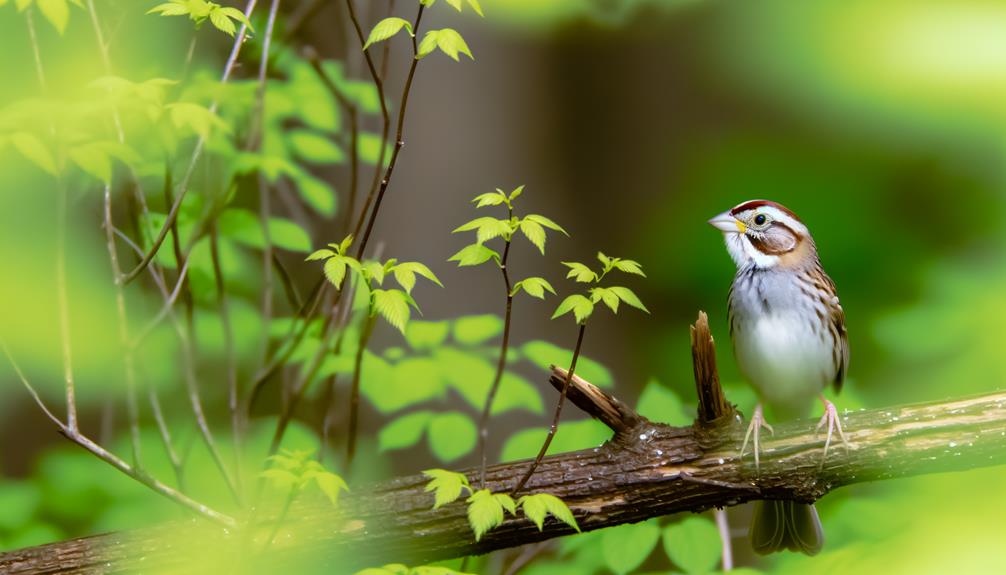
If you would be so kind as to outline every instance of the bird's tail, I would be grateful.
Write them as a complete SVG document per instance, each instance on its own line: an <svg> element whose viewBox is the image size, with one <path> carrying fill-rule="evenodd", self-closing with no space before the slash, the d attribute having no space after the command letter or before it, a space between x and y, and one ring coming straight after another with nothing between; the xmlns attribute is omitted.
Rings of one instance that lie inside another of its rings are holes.
<svg viewBox="0 0 1006 575"><path fill-rule="evenodd" d="M806 504L783 500L765 500L756 502L750 532L750 538L753 549L756 553L764 555L783 550L797 551L809 555L815 555L821 550L824 543L823 529L816 510L812 504Z"/></svg>

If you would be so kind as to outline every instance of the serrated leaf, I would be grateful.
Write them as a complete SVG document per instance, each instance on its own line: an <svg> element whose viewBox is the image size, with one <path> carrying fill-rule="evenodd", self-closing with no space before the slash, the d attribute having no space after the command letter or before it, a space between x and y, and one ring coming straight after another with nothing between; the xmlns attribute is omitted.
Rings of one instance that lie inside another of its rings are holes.
<svg viewBox="0 0 1006 575"><path fill-rule="evenodd" d="M475 535L475 540L479 541L484 534L502 523L504 519L504 499L500 495L509 498L506 494L493 494L487 489L481 489L472 494L467 500L468 504L467 514L470 525Z"/></svg>
<svg viewBox="0 0 1006 575"><path fill-rule="evenodd" d="M571 311L573 312L577 323L582 324L585 320L589 318L593 311L594 305L587 297L579 294L575 294L568 297L558 306L551 319L555 319Z"/></svg>
<svg viewBox="0 0 1006 575"><path fill-rule="evenodd" d="M437 47L439 32L438 30L430 30L432 31L427 31L417 48L416 59L421 59L432 53Z"/></svg>
<svg viewBox="0 0 1006 575"><path fill-rule="evenodd" d="M384 452L390 450L409 448L417 444L421 439L433 415L432 411L424 410L402 416L390 422L381 429L378 435L378 452Z"/></svg>
<svg viewBox="0 0 1006 575"><path fill-rule="evenodd" d="M514 285L512 294L516 294L521 288L529 295L540 299L544 299L544 293L546 290L554 295L557 293L548 281L540 277L530 277L518 282Z"/></svg>
<svg viewBox="0 0 1006 575"><path fill-rule="evenodd" d="M365 274L372 282L376 282L377 285L382 285L385 277L386 269L384 265L376 261L370 260L362 263L362 269L364 270Z"/></svg>
<svg viewBox="0 0 1006 575"><path fill-rule="evenodd" d="M530 214L524 217L525 220L529 220L547 228L560 232L567 236L570 235L562 227L552 220L544 216L537 214Z"/></svg>
<svg viewBox="0 0 1006 575"><path fill-rule="evenodd" d="M26 158L40 168L51 175L57 175L58 172L55 160L49 149L38 137L31 133L27 132L18 132L10 136L10 140L14 147Z"/></svg>
<svg viewBox="0 0 1006 575"><path fill-rule="evenodd" d="M461 35L455 30L447 28L440 30L436 38L437 45L441 50L455 61L459 61L459 53L463 53L473 60L475 60L467 44Z"/></svg>
<svg viewBox="0 0 1006 575"><path fill-rule="evenodd" d="M538 248L542 255L544 255L546 236L544 228L539 224L526 218L520 222L520 230L525 237L534 245Z"/></svg>
<svg viewBox="0 0 1006 575"><path fill-rule="evenodd" d="M254 29L251 23L242 11L232 7L223 7L218 9L222 14L242 24L247 27L249 31L254 32Z"/></svg>
<svg viewBox="0 0 1006 575"><path fill-rule="evenodd" d="M354 239L352 234L349 234L341 241L338 247L339 254L345 254L350 246L352 245Z"/></svg>
<svg viewBox="0 0 1006 575"><path fill-rule="evenodd" d="M523 193L525 186L521 185L516 188L509 194L508 198L511 202L521 195ZM502 193L502 191L499 192Z"/></svg>
<svg viewBox="0 0 1006 575"><path fill-rule="evenodd" d="M424 475L431 478L431 480L424 489L427 492L434 492L435 499L433 508L436 509L444 505L455 501L461 494L464 489L470 490L468 478L463 474L440 469L430 469L423 471Z"/></svg>
<svg viewBox="0 0 1006 575"><path fill-rule="evenodd" d="M419 275L428 279L443 288L443 285L431 270L425 265L419 262L403 262L393 266L392 271L396 280L403 288L409 294L415 285L415 276Z"/></svg>
<svg viewBox="0 0 1006 575"><path fill-rule="evenodd" d="M599 300L604 302L612 311L612 312L617 314L619 303L619 297L614 292L609 289L599 287L591 289L592 300L595 304Z"/></svg>
<svg viewBox="0 0 1006 575"><path fill-rule="evenodd" d="M412 25L407 21L398 17L388 17L377 23L371 31L365 44L362 50L367 50L372 44L386 40L394 36L404 27L408 32L410 36L413 36Z"/></svg>
<svg viewBox="0 0 1006 575"><path fill-rule="evenodd" d="M595 281L599 278L596 273L584 264L576 262L560 262L564 265L570 268L570 270L567 274L566 278L572 278L581 283L590 283Z"/></svg>
<svg viewBox="0 0 1006 575"><path fill-rule="evenodd" d="M526 516L533 521L541 532L546 516L550 512L555 518L580 532L579 527L572 513L564 502L559 498L546 493L523 496L517 502L523 510Z"/></svg>
<svg viewBox="0 0 1006 575"><path fill-rule="evenodd" d="M459 267L479 265L491 259L499 260L499 254L495 251L477 243L467 246L449 258L448 261L457 261Z"/></svg>
<svg viewBox="0 0 1006 575"><path fill-rule="evenodd" d="M216 9L212 9L209 13L209 18L214 27L232 37L236 34L236 25L218 8Z"/></svg>
<svg viewBox="0 0 1006 575"><path fill-rule="evenodd" d="M627 304L643 311L649 313L648 309L644 305L634 293L629 289L624 287L616 286L607 289L615 294L623 301Z"/></svg>
<svg viewBox="0 0 1006 575"><path fill-rule="evenodd" d="M390 324L397 329L404 335L405 333L405 328L410 316L410 299L405 292L398 290L390 290L376 289L372 291L373 310L380 315Z"/></svg>
<svg viewBox="0 0 1006 575"><path fill-rule="evenodd" d="M478 0L465 0L472 9L481 16L485 17L484 16L483 12ZM459 12L461 12L463 4L461 0L446 0L447 3L453 7Z"/></svg>
<svg viewBox="0 0 1006 575"><path fill-rule="evenodd" d="M487 206L494 206L502 204L507 201L507 198L498 192L488 192L475 197L471 202L476 203L476 208L479 208Z"/></svg>
<svg viewBox="0 0 1006 575"><path fill-rule="evenodd" d="M506 239L508 239L512 229L509 221L490 217L480 217L463 224L451 232L454 233L476 230L477 236L477 243L481 244L493 238L502 236Z"/></svg>
<svg viewBox="0 0 1006 575"><path fill-rule="evenodd" d="M641 276L646 277L641 269L641 265L639 263L632 260L626 260L620 259L614 262L614 267L624 272Z"/></svg>
<svg viewBox="0 0 1006 575"><path fill-rule="evenodd" d="M324 275L335 288L341 290L342 283L346 276L347 268L346 258L343 256L336 255L328 258L323 267Z"/></svg>
<svg viewBox="0 0 1006 575"><path fill-rule="evenodd" d="M601 263L606 270L611 264L612 259L607 256L602 252L599 251L597 254L597 258Z"/></svg>
<svg viewBox="0 0 1006 575"><path fill-rule="evenodd" d="M189 14L189 7L185 2L175 1L161 4L152 8L145 13L148 14L158 13L163 16L177 16Z"/></svg>

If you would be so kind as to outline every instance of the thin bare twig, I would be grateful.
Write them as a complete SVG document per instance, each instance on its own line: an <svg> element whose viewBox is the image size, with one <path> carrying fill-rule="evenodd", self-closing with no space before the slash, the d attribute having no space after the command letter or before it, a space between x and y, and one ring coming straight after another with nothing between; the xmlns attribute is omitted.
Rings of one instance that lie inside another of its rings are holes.
<svg viewBox="0 0 1006 575"><path fill-rule="evenodd" d="M183 178L179 185L179 191L162 227L149 251L144 256L136 267L121 278L121 283L128 284L141 274L143 270L147 267L156 255L177 218L182 203L189 189L189 184L205 145L205 138L201 135L197 141ZM247 28L246 24L241 24L222 74L220 84L226 84L230 78L235 66L247 33ZM246 17L250 18L255 7L257 0L248 0L244 13ZM209 108L210 112L215 114L219 105L218 101L214 101Z"/></svg>
<svg viewBox="0 0 1006 575"><path fill-rule="evenodd" d="M546 453L557 431L562 410L569 387L570 383L573 378L577 361L581 350L586 324L580 324L578 335L572 358L570 367L567 373L565 381L559 396L551 425L547 436L534 461L513 489L510 494L515 496L525 485L540 464Z"/></svg>

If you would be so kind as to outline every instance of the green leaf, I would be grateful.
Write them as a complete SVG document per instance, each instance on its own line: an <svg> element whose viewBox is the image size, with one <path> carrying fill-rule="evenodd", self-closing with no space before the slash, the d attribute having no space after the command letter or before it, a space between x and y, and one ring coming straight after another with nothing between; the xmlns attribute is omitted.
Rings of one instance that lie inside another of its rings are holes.
<svg viewBox="0 0 1006 575"><path fill-rule="evenodd" d="M560 262L564 265L570 268L570 270L567 274L566 278L574 278L576 282L585 283L590 283L598 280L598 275L587 266L584 264L576 262Z"/></svg>
<svg viewBox="0 0 1006 575"><path fill-rule="evenodd" d="M209 13L209 18L213 26L232 37L236 34L236 26L217 6L215 9L211 9Z"/></svg>
<svg viewBox="0 0 1006 575"><path fill-rule="evenodd" d="M404 27L408 32L410 36L414 35L411 24L407 21L401 18L395 17L388 17L377 23L372 30L362 50L367 50L372 44L386 40L394 36Z"/></svg>
<svg viewBox="0 0 1006 575"><path fill-rule="evenodd" d="M189 6L182 0L176 0L171 2L161 4L152 8L146 12L146 14L159 13L163 16L177 16L189 14Z"/></svg>
<svg viewBox="0 0 1006 575"><path fill-rule="evenodd" d="M405 336L407 341L412 348L418 350L427 350L435 348L443 344L447 337L450 329L450 324L446 321L426 321L417 320L409 322L407 327Z"/></svg>
<svg viewBox="0 0 1006 575"><path fill-rule="evenodd" d="M381 429L378 435L378 451L381 452L412 447L419 442L433 415L432 411L424 410L402 416L390 422Z"/></svg>
<svg viewBox="0 0 1006 575"><path fill-rule="evenodd" d="M411 293L416 281L415 276L419 275L431 281L441 287L445 287L430 269L425 265L419 262L403 262L396 265L392 268L396 281L403 287L407 293Z"/></svg>
<svg viewBox="0 0 1006 575"><path fill-rule="evenodd" d="M376 313L380 314L390 324L397 329L404 335L405 333L405 328L410 316L410 299L404 291L394 289L390 290L376 289L372 292L373 307Z"/></svg>
<svg viewBox="0 0 1006 575"><path fill-rule="evenodd" d="M223 236L252 247L261 249L265 247L265 236L263 232L259 216L248 210L236 208L230 208L223 211L217 221L219 231ZM277 218L273 218L268 221L270 240L274 246L291 251L309 252L311 248L311 241L306 232L298 225L288 220Z"/></svg>
<svg viewBox="0 0 1006 575"><path fill-rule="evenodd" d="M593 303L585 296L579 294L575 294L568 297L558 306L551 319L555 319L571 311L573 312L577 323L582 324L589 318L593 311L594 307Z"/></svg>
<svg viewBox="0 0 1006 575"><path fill-rule="evenodd" d="M467 500L468 504L468 517L469 523L475 535L476 541L480 541L481 537L488 531L500 525L504 519L504 508L514 514L516 505L510 496L502 493L494 494L487 489L482 489L474 492Z"/></svg>
<svg viewBox="0 0 1006 575"><path fill-rule="evenodd" d="M569 235L562 227L550 219L544 216L536 214L531 214L524 217L525 220L529 220L547 228L560 232L567 236Z"/></svg>
<svg viewBox="0 0 1006 575"><path fill-rule="evenodd" d="M314 252L305 259L305 261L314 261L329 258L337 254L331 250L327 249L321 249Z"/></svg>
<svg viewBox="0 0 1006 575"><path fill-rule="evenodd" d="M445 463L449 463L469 453L475 448L477 440L477 430L474 422L465 414L458 412L449 412L435 415L429 425L428 438L431 451L437 459Z"/></svg>
<svg viewBox="0 0 1006 575"><path fill-rule="evenodd" d="M606 564L613 572L619 575L631 572L644 562L656 545L661 535L659 527L652 522L634 524L628 524L604 530L601 539L602 552Z"/></svg>
<svg viewBox="0 0 1006 575"><path fill-rule="evenodd" d="M499 261L500 257L497 252L478 243L467 246L449 258L448 261L457 261L459 267L472 266L479 265L491 259Z"/></svg>
<svg viewBox="0 0 1006 575"><path fill-rule="evenodd" d="M649 314L648 310L639 299L630 289L624 287L614 286L607 289L615 294L624 302L629 305L645 312Z"/></svg>
<svg viewBox="0 0 1006 575"><path fill-rule="evenodd" d="M66 0L35 0L38 7L43 15L54 27L60 35L64 34L69 18L69 9Z"/></svg>
<svg viewBox="0 0 1006 575"><path fill-rule="evenodd" d="M612 312L617 314L619 302L620 301L617 295L609 289L600 287L590 288L591 300L594 304L602 300L612 311Z"/></svg>
<svg viewBox="0 0 1006 575"><path fill-rule="evenodd" d="M521 496L517 503L523 509L526 516L533 521L541 532L543 528L543 524L547 513L551 513L555 518L580 532L579 527L572 513L564 502L559 498L547 493Z"/></svg>
<svg viewBox="0 0 1006 575"><path fill-rule="evenodd" d="M513 287L512 292L515 295L518 291L522 289L529 295L540 299L544 299L544 293L546 290L554 295L557 293L548 281L540 277L529 277L516 283Z"/></svg>
<svg viewBox="0 0 1006 575"><path fill-rule="evenodd" d="M502 376L499 389L491 410L491 415L496 416L517 409L522 409L535 414L544 414L544 406L542 398L536 387L526 379L516 374L506 371ZM479 401L474 407L479 408L484 405L488 387L480 393ZM469 381L467 387L471 387L471 382Z"/></svg>
<svg viewBox="0 0 1006 575"><path fill-rule="evenodd" d="M359 160L369 165L376 165L380 158L382 139L381 135L368 132L360 132L358 136L358 152ZM389 144L384 146L385 150L384 159L385 167L391 158L391 146Z"/></svg>
<svg viewBox="0 0 1006 575"><path fill-rule="evenodd" d="M38 137L31 133L27 132L19 132L11 135L10 140L14 147L26 158L40 168L51 175L57 175L58 172L55 160L49 149Z"/></svg>
<svg viewBox="0 0 1006 575"><path fill-rule="evenodd" d="M106 184L110 183L112 178L112 165L109 155L99 148L93 145L82 145L69 149L67 154L71 161L79 167L82 171Z"/></svg>
<svg viewBox="0 0 1006 575"><path fill-rule="evenodd" d="M288 490L299 484L301 478L287 469L271 468L261 472L259 475L261 478L265 479L276 488L282 490Z"/></svg>
<svg viewBox="0 0 1006 575"><path fill-rule="evenodd" d="M494 192L485 193L475 197L471 202L476 203L476 208L479 208L487 206L494 206L502 204L507 201L507 197L498 191Z"/></svg>
<svg viewBox="0 0 1006 575"><path fill-rule="evenodd" d="M468 479L464 474L449 471L441 469L430 469L423 471L424 475L432 479L426 486L424 490L427 492L434 492L435 501L433 509L436 509L444 505L455 501L461 494L463 490L471 491Z"/></svg>
<svg viewBox="0 0 1006 575"><path fill-rule="evenodd" d="M620 259L613 262L613 266L621 271L628 273L646 277L641 268L640 264L632 260L626 260Z"/></svg>
<svg viewBox="0 0 1006 575"><path fill-rule="evenodd" d="M654 421L664 422L673 425L689 425L692 421L693 412L690 415L675 392L651 378L647 383L639 398L636 408L638 413Z"/></svg>
<svg viewBox="0 0 1006 575"><path fill-rule="evenodd" d="M242 11L231 7L223 7L219 8L219 12L231 19L241 23L248 28L249 31L254 32L254 29L251 23Z"/></svg>
<svg viewBox="0 0 1006 575"><path fill-rule="evenodd" d="M313 480L320 490L323 492L333 505L337 504L340 491L349 491L349 487L341 476L331 472L322 470L312 471L305 474L305 479Z"/></svg>
<svg viewBox="0 0 1006 575"><path fill-rule="evenodd" d="M336 193L328 184L321 180L305 172L297 175L294 179L299 193L304 202L320 214L327 217L332 217L336 211Z"/></svg>
<svg viewBox="0 0 1006 575"><path fill-rule="evenodd" d="M347 269L346 257L336 255L328 259L323 266L324 275L335 288L341 290L342 283L345 278Z"/></svg>
<svg viewBox="0 0 1006 575"><path fill-rule="evenodd" d="M477 230L477 243L481 244L493 238L501 236L508 240L512 230L509 220L500 219L489 217L480 217L466 223L453 230L452 233L456 233L466 231Z"/></svg>
<svg viewBox="0 0 1006 575"><path fill-rule="evenodd" d="M465 0L473 9L477 13L481 16L485 17L484 16L483 12L478 0ZM447 3L453 7L459 12L461 12L463 4L461 0L446 0Z"/></svg>
<svg viewBox="0 0 1006 575"><path fill-rule="evenodd" d="M542 255L544 255L546 236L544 228L539 224L526 218L520 222L520 230L529 241L538 248Z"/></svg>
<svg viewBox="0 0 1006 575"><path fill-rule="evenodd" d="M712 522L702 517L687 517L679 523L668 526L664 529L662 538L664 549L671 561L686 573L691 574L701 574L713 572L720 561L722 550L722 543L718 530Z"/></svg>
<svg viewBox="0 0 1006 575"><path fill-rule="evenodd" d="M455 320L453 334L455 340L464 345L477 345L497 336L503 331L503 320L497 316L492 314L478 315L464 316Z"/></svg>
<svg viewBox="0 0 1006 575"><path fill-rule="evenodd" d="M325 164L340 163L345 161L345 153L333 142L323 135L309 130L294 130L287 134L288 141L295 155L306 161L317 164Z"/></svg>
<svg viewBox="0 0 1006 575"><path fill-rule="evenodd" d="M370 260L362 263L362 267L367 277L378 285L382 285L385 277L385 266L379 262Z"/></svg>
<svg viewBox="0 0 1006 575"><path fill-rule="evenodd" d="M437 47L437 42L439 34L439 30L431 30L426 33L418 46L417 50L416 59L421 59L432 53Z"/></svg>
<svg viewBox="0 0 1006 575"><path fill-rule="evenodd" d="M189 102L176 102L165 107L170 111L172 123L179 129L186 128L203 138L208 138L213 128L225 133L231 133L230 125L205 106Z"/></svg>
<svg viewBox="0 0 1006 575"><path fill-rule="evenodd" d="M522 185L514 189L508 196L508 200L512 202L514 200L522 194L525 187L526 186ZM502 193L502 191L499 192Z"/></svg>

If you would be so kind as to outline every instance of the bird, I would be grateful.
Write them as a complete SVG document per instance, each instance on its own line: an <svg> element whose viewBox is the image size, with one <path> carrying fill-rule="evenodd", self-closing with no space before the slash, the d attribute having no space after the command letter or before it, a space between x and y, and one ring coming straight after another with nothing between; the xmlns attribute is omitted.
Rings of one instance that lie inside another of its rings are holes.
<svg viewBox="0 0 1006 575"><path fill-rule="evenodd" d="M822 393L831 384L837 392L841 390L849 365L849 347L844 313L834 283L822 267L814 241L806 225L790 209L770 200L748 200L710 219L709 223L723 233L726 247L737 268L728 297L729 330L739 371L755 389L758 399L740 451L741 459L751 438L755 465L759 469L760 429L773 430L765 420L763 406L767 405L776 418L793 419L806 416L818 397L825 408L816 430L828 426L821 463L823 467L834 432L849 448L836 407ZM814 505L782 500L756 501L749 537L755 552L763 555L787 549L813 555L822 549L825 535Z"/></svg>

